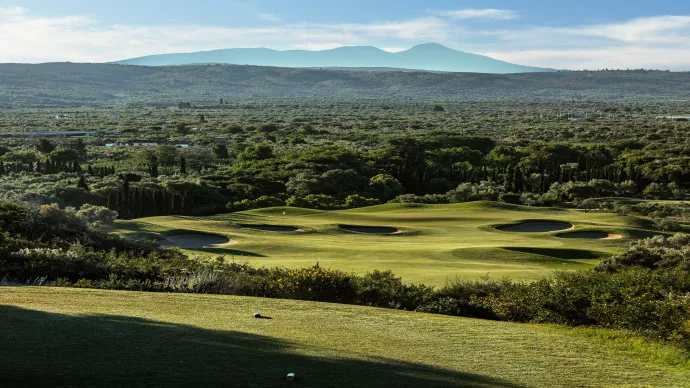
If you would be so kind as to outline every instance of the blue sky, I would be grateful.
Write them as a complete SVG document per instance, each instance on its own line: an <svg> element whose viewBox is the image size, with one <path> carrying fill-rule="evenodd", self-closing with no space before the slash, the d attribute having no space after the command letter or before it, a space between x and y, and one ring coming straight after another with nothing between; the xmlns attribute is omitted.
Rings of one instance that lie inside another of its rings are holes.
<svg viewBox="0 0 690 388"><path fill-rule="evenodd" d="M0 62L39 62L54 61L101 62L159 53L182 52L238 47L267 47L277 49L306 49L315 50L354 45L372 45L392 51L399 51L420 43L435 42L460 50L482 54L521 64L569 69L598 68L657 68L690 71L690 2L677 0L643 1L629 0L562 2L536 0L526 1L369 0L331 1L294 0L194 0L97 0L0 0Z"/></svg>

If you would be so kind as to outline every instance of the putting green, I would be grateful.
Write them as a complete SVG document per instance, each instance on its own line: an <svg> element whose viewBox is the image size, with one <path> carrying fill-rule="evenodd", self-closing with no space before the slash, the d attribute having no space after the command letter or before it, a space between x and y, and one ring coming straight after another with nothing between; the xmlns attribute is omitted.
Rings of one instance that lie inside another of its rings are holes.
<svg viewBox="0 0 690 388"><path fill-rule="evenodd" d="M624 249L634 237L650 236L659 233L647 228L650 221L632 216L546 208L534 208L490 202L474 202L449 205L425 205L389 204L346 211L325 211L291 208L271 208L202 218L188 217L154 217L119 223L120 232L144 236L153 232L166 235L182 230L231 236L235 244L230 247L190 249L190 253L224 254L238 261L246 261L255 266L307 267L316 264L362 274L372 270L391 270L409 282L443 285L447 279L460 278L473 280L488 275L493 278L509 277L514 279L533 280L554 271L593 268L602 258ZM557 223L564 229L573 228L573 232L593 230L609 234L618 234L624 238L614 240L569 239L558 237L564 230L549 232L510 232L497 229L501 226L526 224L525 222ZM309 233L273 233L246 227L248 225L270 225L290 227L297 225ZM400 229L401 233L395 235L353 232L342 229L344 225L373 228L389 232Z"/></svg>

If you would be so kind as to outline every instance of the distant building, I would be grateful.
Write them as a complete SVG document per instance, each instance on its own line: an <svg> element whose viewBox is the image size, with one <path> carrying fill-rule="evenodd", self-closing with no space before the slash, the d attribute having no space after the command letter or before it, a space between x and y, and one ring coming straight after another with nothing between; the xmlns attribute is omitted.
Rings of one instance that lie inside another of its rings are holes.
<svg viewBox="0 0 690 388"><path fill-rule="evenodd" d="M119 144L120 146L131 147L155 147L161 145L171 145L180 148L187 148L191 146L191 143L187 142L166 141L148 140L133 140L127 141Z"/></svg>
<svg viewBox="0 0 690 388"><path fill-rule="evenodd" d="M52 117L55 119L58 120L68 120L69 118L69 116L65 115L57 115Z"/></svg>
<svg viewBox="0 0 690 388"><path fill-rule="evenodd" d="M657 119L678 120L690 120L690 116L658 116Z"/></svg>
<svg viewBox="0 0 690 388"><path fill-rule="evenodd" d="M119 113L114 113L110 115L110 118L113 119L119 119L121 118L121 114Z"/></svg>
<svg viewBox="0 0 690 388"><path fill-rule="evenodd" d="M106 130L102 131L96 130L88 130L84 131L48 131L26 132L16 132L0 133L0 137L6 138L21 137L66 137L70 138L81 137L91 137L102 134L109 135L118 135L122 132L119 130Z"/></svg>
<svg viewBox="0 0 690 388"><path fill-rule="evenodd" d="M579 120L583 120L588 119L588 114L586 113L584 114L569 114L568 116L568 120L574 121Z"/></svg>

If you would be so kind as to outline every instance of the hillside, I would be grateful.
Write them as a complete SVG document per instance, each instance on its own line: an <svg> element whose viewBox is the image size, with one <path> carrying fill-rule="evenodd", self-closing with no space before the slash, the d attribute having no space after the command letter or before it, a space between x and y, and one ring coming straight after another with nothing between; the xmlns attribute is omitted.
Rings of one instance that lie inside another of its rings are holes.
<svg viewBox="0 0 690 388"><path fill-rule="evenodd" d="M229 101L247 99L440 99L467 100L645 100L653 99L678 100L690 98L690 73L653 72L639 71L526 73L505 75L466 73L382 72L300 69L227 65L208 65L161 67L126 66L120 65L55 63L38 65L20 64L0 64L0 106L34 107L41 106L75 106L100 104L141 103L174 104L180 101L191 101L195 104L216 104L221 97Z"/></svg>
<svg viewBox="0 0 690 388"><path fill-rule="evenodd" d="M433 71L490 73L516 73L554 71L549 69L516 65L484 56L459 51L437 44L423 44L402 52L392 53L371 46L355 47L343 47L329 50L317 51L296 50L280 51L263 48L250 48L228 49L180 54L172 54L154 55L114 62L118 64L156 66L204 64L225 64L307 68L349 67L354 68L394 68Z"/></svg>
<svg viewBox="0 0 690 388"><path fill-rule="evenodd" d="M142 293L60 288L0 287L0 363L0 382L2 386L52 386L146 387L203 386L261 387L291 386L310 387L483 387L687 386L690 380L682 351L616 332L487 321L344 305L256 298L182 294ZM298 380L291 385L282 379L290 372L296 373ZM251 316L257 311L274 319L256 319Z"/></svg>

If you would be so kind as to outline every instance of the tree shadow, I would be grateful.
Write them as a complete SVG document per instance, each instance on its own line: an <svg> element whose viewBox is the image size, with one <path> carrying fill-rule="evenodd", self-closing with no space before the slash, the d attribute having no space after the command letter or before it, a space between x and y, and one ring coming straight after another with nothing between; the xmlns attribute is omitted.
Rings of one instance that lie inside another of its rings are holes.
<svg viewBox="0 0 690 388"><path fill-rule="evenodd" d="M266 257L268 256L258 253L234 249L222 248L200 248L198 249L193 249L194 251L198 251L211 254L228 256L237 257L256 257L254 258L262 257Z"/></svg>
<svg viewBox="0 0 690 388"><path fill-rule="evenodd" d="M518 386L500 380L475 374L463 373L428 366L385 359L365 360L314 357L298 353L296 344L279 339L233 331L214 331L191 326L166 323L130 317L102 315L67 315L30 310L0 305L0 386L62 387L71 386L88 387L186 387L190 386L211 387L275 387L286 386L315 387L448 387L505 388ZM298 382L287 382L283 378L292 371L298 375Z"/></svg>

